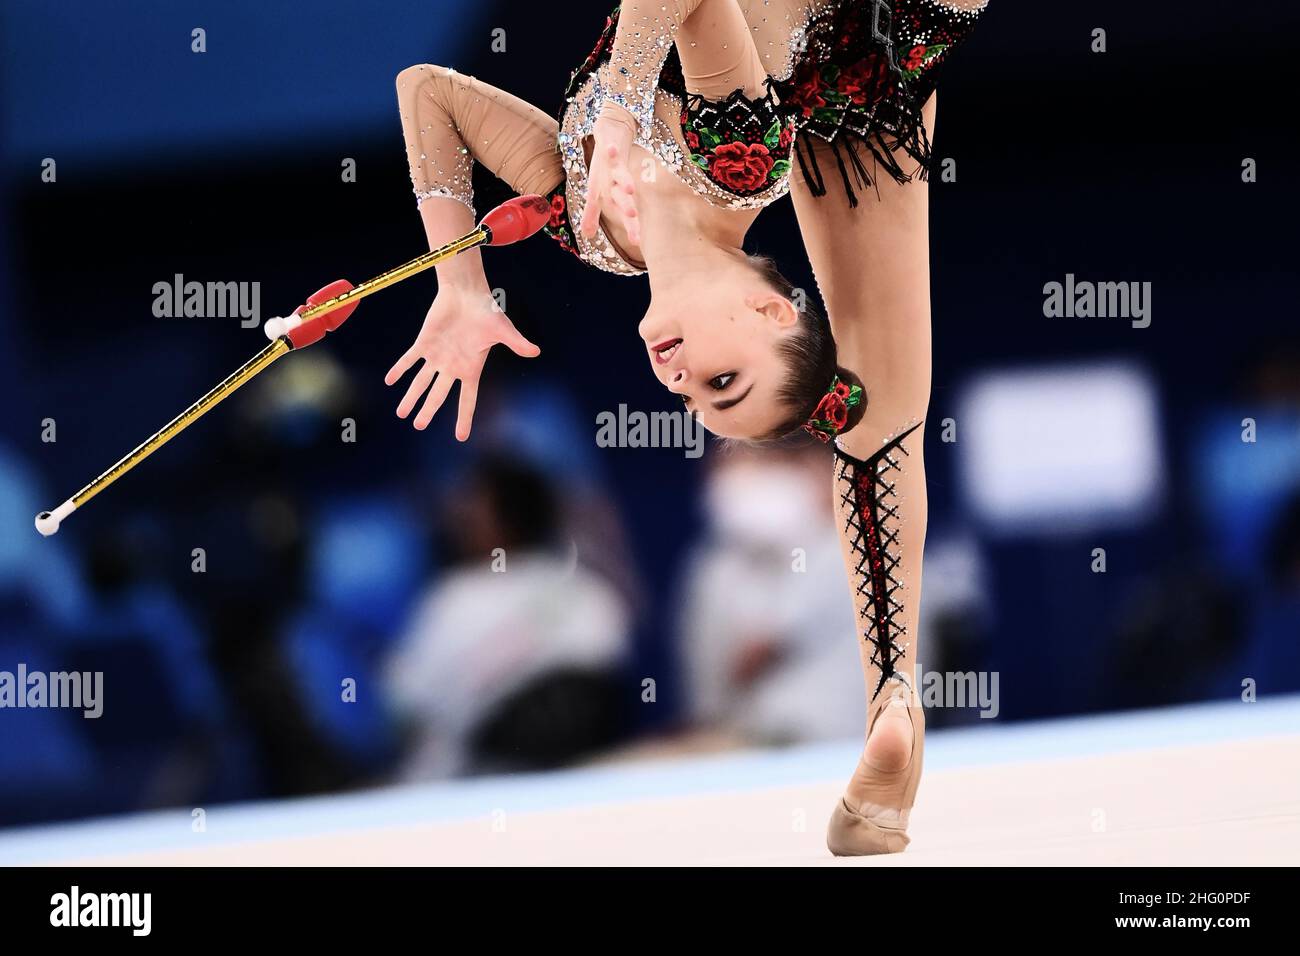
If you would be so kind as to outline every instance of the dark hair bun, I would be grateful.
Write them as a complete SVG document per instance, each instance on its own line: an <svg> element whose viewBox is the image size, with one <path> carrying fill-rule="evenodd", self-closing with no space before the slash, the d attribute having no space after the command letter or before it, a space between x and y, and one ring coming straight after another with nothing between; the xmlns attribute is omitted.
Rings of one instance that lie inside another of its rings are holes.
<svg viewBox="0 0 1300 956"><path fill-rule="evenodd" d="M862 389L862 401L856 406L848 408L848 415L846 424L841 430L841 434L854 428L863 418L868 404L867 391L863 382L854 372L841 366L836 365L836 374L840 381L852 387L856 385Z"/></svg>

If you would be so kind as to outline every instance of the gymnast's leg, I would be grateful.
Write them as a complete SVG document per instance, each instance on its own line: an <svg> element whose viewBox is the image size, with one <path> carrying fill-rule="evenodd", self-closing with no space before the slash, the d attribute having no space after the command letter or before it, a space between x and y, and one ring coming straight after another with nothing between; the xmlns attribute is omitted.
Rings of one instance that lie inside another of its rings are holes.
<svg viewBox="0 0 1300 956"><path fill-rule="evenodd" d="M867 736L863 754L832 822L832 851L839 853L895 852L905 847L907 817L919 780L925 716L914 693L922 558L927 514L922 442L931 378L927 184L923 180L900 184L887 176L876 176L877 201L869 191L854 208L830 176L828 195L814 196L798 171L794 172L791 191L805 245L829 314L841 365L857 374L865 386L868 402L863 421L840 437L836 453L834 485L844 558L859 625L859 645L868 701ZM816 140L820 168L834 168L834 156ZM934 97L923 112L927 128L934 125Z"/></svg>

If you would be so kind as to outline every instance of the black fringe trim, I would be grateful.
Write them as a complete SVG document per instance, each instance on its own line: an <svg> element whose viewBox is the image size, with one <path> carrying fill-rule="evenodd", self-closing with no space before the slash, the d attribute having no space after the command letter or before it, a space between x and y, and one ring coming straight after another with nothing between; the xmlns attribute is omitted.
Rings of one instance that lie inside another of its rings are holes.
<svg viewBox="0 0 1300 956"><path fill-rule="evenodd" d="M827 195L827 186L816 155L815 141L823 142L834 158L850 207L856 207L859 201L857 191L876 188L880 169L898 184L928 180L930 149L923 127L918 127L915 143L887 139L878 133L862 136L853 132L844 132L830 140L823 140L815 134L796 137L794 149L800 169L812 195L819 197ZM912 172L905 170L899 159L899 153L918 164ZM867 162L878 172L874 175ZM870 158L864 161L864 152Z"/></svg>
<svg viewBox="0 0 1300 956"><path fill-rule="evenodd" d="M881 171L899 184L926 179L932 152L921 114L922 102L915 87L906 81L898 63L887 4L845 0L809 27L807 49L791 77L777 86L784 106L793 113L797 131L795 149L801 171L814 197L827 194L825 177L818 164L816 139L827 145L838 171L851 207L858 205L858 191L875 187Z"/></svg>

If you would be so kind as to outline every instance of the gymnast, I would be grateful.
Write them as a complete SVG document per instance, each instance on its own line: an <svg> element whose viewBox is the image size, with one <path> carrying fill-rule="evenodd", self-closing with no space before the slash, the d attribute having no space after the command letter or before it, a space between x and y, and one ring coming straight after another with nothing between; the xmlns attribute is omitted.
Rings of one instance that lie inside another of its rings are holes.
<svg viewBox="0 0 1300 956"><path fill-rule="evenodd" d="M552 203L548 235L587 264L621 275L647 274L652 298L638 329L655 376L715 435L757 442L803 432L831 445L844 559L863 638L860 648L868 698L863 754L828 824L827 845L837 856L898 852L908 844L907 823L921 774L924 713L912 689L926 506L921 438L931 382L927 184L938 69L974 26L985 0L630 0L610 16L594 49L570 80L559 122L517 97L452 70L425 64L406 68L396 78L399 106L419 212L431 247L468 232L474 222L471 164L479 162L519 193L540 193ZM540 353L491 302L480 254L475 250L438 265L438 292L415 341L386 374L390 386L420 363L396 413L425 429L460 380L456 437L467 440L486 354L498 343L527 358ZM745 235L761 210L789 192L828 317L823 317L766 258L744 252Z"/></svg>

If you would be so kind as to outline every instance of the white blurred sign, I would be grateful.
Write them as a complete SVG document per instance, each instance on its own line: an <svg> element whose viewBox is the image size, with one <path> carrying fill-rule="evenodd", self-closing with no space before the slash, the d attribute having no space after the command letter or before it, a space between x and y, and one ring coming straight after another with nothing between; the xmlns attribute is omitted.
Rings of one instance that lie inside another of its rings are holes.
<svg viewBox="0 0 1300 956"><path fill-rule="evenodd" d="M1149 376L1140 369L1118 363L998 372L981 376L968 387L959 404L956 441L964 495L974 514L1000 531L1073 530L1105 524L1132 523L1146 517L1159 504L1165 479L1155 388Z"/></svg>

